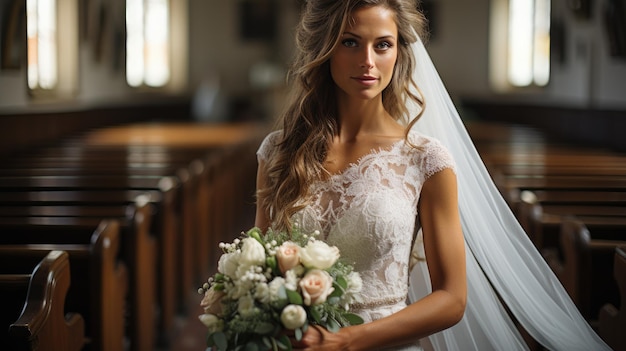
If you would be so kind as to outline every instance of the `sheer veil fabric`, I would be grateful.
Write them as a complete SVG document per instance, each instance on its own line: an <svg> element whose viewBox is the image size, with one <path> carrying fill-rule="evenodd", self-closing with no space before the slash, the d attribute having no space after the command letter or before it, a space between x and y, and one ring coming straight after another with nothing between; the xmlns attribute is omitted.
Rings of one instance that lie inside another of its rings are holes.
<svg viewBox="0 0 626 351"><path fill-rule="evenodd" d="M503 301L518 321L537 341L550 350L610 350L583 318L558 280L519 224L491 179L463 124L461 119L422 42L411 44L418 64L413 77L420 89L426 103L424 114L413 128L422 134L436 138L446 146L456 161L459 195L459 207L466 244L467 258L468 302L465 315L461 322L451 328L431 336L423 342L424 346L431 344L437 350L522 350L528 348L498 298ZM419 260L413 268L411 274L410 300L415 301L430 291L428 272L425 261ZM419 113L419 106L413 104L410 108L411 116Z"/></svg>

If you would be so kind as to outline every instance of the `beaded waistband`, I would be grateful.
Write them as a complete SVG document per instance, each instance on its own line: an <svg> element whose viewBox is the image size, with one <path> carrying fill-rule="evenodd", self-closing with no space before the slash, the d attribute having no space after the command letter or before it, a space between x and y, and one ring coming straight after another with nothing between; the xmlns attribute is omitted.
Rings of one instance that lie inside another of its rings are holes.
<svg viewBox="0 0 626 351"><path fill-rule="evenodd" d="M390 297L384 298L362 303L360 302L354 303L350 305L351 309L368 309L380 307L385 306L392 306L402 302L406 301L406 296L399 296L397 297Z"/></svg>

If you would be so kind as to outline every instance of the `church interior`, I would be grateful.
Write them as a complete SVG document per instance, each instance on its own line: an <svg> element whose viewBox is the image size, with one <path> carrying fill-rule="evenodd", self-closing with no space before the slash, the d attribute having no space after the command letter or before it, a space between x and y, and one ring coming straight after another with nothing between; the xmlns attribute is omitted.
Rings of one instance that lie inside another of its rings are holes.
<svg viewBox="0 0 626 351"><path fill-rule="evenodd" d="M218 242L227 242L254 225L257 148L280 114L289 91L285 82L294 50L293 35L304 0L0 0L0 349L175 351L205 350L207 333L197 316L201 313L199 288L215 270L220 253ZM427 48L491 176L519 222L588 322L614 350L626 350L626 35L626 0L422 0L420 5L429 22ZM531 351L545 349L520 327Z"/></svg>

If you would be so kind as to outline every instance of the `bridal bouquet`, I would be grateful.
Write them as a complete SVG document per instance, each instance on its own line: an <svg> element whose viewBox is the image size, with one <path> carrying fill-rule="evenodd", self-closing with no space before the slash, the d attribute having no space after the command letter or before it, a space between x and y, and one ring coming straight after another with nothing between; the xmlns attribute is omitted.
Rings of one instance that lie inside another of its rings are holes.
<svg viewBox="0 0 626 351"><path fill-rule="evenodd" d="M207 344L217 350L291 350L289 339L282 331L292 330L299 341L309 325L320 325L334 332L344 326L360 324L364 321L356 315L349 312L349 304L359 301L359 295L362 285L361 278L352 266L341 261L338 249L315 238L320 233L303 234L296 225L291 234L269 230L264 234L257 228L253 228L231 243L219 243L223 253L219 260L218 271L198 291L205 296L201 303L205 313L198 316L209 332Z"/></svg>

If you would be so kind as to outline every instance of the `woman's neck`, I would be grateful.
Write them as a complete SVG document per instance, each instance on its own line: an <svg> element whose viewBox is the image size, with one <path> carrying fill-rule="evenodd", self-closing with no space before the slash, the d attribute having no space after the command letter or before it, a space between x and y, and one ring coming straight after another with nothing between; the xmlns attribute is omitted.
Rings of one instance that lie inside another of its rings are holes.
<svg viewBox="0 0 626 351"><path fill-rule="evenodd" d="M396 138L404 135L404 127L394 120L390 114L385 109L380 98L370 100L340 100L338 107L338 141L343 142L355 142L362 138L368 139L372 137Z"/></svg>

